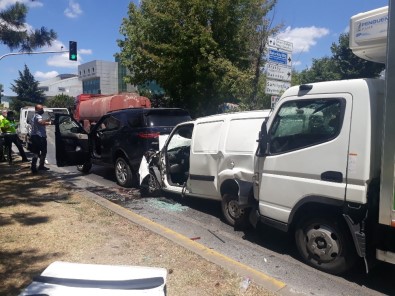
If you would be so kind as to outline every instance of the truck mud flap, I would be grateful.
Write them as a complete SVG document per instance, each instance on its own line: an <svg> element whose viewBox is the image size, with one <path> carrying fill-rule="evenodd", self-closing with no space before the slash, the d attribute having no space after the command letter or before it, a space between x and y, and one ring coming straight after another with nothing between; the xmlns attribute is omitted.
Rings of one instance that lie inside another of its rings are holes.
<svg viewBox="0 0 395 296"><path fill-rule="evenodd" d="M251 182L235 179L236 183L237 183L239 188L238 197L238 206L241 208L251 207L252 205L252 201L250 197L250 194L252 189L253 183Z"/></svg>

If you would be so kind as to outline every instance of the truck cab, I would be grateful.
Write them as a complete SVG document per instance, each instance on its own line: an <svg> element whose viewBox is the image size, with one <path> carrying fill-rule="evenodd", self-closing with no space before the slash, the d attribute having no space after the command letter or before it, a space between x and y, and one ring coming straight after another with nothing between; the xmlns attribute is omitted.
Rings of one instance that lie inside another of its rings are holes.
<svg viewBox="0 0 395 296"><path fill-rule="evenodd" d="M254 191L255 202L252 221L258 220L285 231L293 230L299 252L306 262L319 269L332 273L341 273L348 269L355 260L354 253L365 256L366 230L362 226L368 210L377 212L378 195L371 192L380 179L381 130L384 94L384 80L366 79L324 82L290 87L282 96L269 119L262 127L259 143L256 155Z"/></svg>

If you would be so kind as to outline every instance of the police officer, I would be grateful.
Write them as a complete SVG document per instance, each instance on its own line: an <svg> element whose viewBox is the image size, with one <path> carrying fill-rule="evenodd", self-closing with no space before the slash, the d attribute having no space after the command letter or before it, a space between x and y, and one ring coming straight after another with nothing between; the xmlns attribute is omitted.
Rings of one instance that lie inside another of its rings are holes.
<svg viewBox="0 0 395 296"><path fill-rule="evenodd" d="M50 169L44 166L47 150L47 143L46 126L51 124L51 120L44 120L42 116L44 113L43 106L38 103L35 107L35 114L32 119L31 122L32 129L31 130L32 151L34 155L32 159L31 168L32 173L36 173L39 170L43 170L45 171ZM36 163L39 158L39 165L37 169Z"/></svg>
<svg viewBox="0 0 395 296"><path fill-rule="evenodd" d="M11 160L11 151L12 143L14 143L18 149L19 153L22 158L22 162L27 162L28 160L25 152L23 149L22 145L18 136L16 133L16 129L15 116L13 111L8 111L5 119L2 120L2 126L1 128L3 132L8 134L5 138L5 144L8 148L9 146L8 153L9 151L8 159Z"/></svg>
<svg viewBox="0 0 395 296"><path fill-rule="evenodd" d="M4 142L4 137L0 138L0 160L1 162L5 161L5 157L3 153L4 150L3 149L5 143ZM7 110L2 110L2 113L0 115L0 132L2 133L3 124L4 118L5 120L7 114Z"/></svg>

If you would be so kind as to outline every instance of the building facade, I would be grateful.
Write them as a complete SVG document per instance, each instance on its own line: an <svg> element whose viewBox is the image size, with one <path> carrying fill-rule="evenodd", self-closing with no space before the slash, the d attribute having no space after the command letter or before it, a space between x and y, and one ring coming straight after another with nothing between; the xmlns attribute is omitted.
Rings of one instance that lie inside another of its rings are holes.
<svg viewBox="0 0 395 296"><path fill-rule="evenodd" d="M116 62L103 61L99 60L95 60L90 62L85 63L78 66L78 76L82 83L82 93L89 94L114 94L118 93L118 63Z"/></svg>
<svg viewBox="0 0 395 296"><path fill-rule="evenodd" d="M53 78L39 82L38 88L43 90L45 97L49 98L58 95L62 94L74 97L82 93L82 84L77 75L73 74L61 74Z"/></svg>

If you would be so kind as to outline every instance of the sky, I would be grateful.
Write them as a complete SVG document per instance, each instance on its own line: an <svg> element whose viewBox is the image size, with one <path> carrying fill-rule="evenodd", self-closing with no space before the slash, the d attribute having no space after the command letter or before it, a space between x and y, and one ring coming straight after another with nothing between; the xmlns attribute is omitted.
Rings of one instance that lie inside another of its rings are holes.
<svg viewBox="0 0 395 296"><path fill-rule="evenodd" d="M4 56L0 61L0 82L4 88L4 95L15 95L10 88L26 65L37 81L41 81L49 79L61 74L77 74L78 65L95 60L114 61L114 54L119 51L116 40L123 38L119 32L122 23L122 19L127 17L129 0L0 0L0 11L19 1L25 3L29 8L26 19L26 27L32 29L44 27L52 29L57 33L58 37L51 47L40 48L36 51L55 51L68 50L69 41L76 41L78 49L78 62L68 60L68 53L21 55ZM388 0L278 0L276 7L270 14L273 26L281 24L282 28L279 34L273 37L293 43L292 57L294 70L300 71L311 66L312 60L331 55L330 46L338 41L340 33L348 32L350 18L356 14L388 5ZM0 48L0 56L10 53L9 49L1 43ZM139 0L133 0L137 5Z"/></svg>

